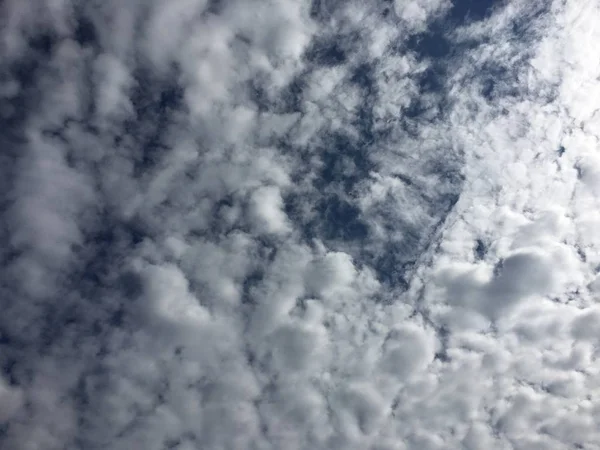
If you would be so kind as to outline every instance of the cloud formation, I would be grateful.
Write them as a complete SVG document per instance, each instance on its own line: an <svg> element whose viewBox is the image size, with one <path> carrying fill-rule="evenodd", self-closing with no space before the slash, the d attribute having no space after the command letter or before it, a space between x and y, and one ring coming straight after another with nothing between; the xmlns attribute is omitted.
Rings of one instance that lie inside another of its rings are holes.
<svg viewBox="0 0 600 450"><path fill-rule="evenodd" d="M14 449L399 449L594 449L600 447L598 339L600 163L599 65L595 50L600 9L594 1L542 2L359 1L211 0L71 2L3 2L0 15L0 201L2 206L0 292L0 447Z"/></svg>

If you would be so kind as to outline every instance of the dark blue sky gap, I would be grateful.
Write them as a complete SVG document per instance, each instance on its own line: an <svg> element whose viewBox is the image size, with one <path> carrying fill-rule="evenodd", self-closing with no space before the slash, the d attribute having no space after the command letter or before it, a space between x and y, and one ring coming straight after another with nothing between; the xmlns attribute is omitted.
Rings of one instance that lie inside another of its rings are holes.
<svg viewBox="0 0 600 450"><path fill-rule="evenodd" d="M286 199L286 210L297 224L302 226L307 239L322 236L334 248L335 242L359 245L368 241L369 233L367 222L358 209L349 203L343 196L350 196L358 182L368 176L369 171L376 169L369 155L371 147L384 137L385 131L374 132L373 113L373 100L376 94L371 72L373 68L370 64L364 63L354 69L350 81L361 88L363 100L353 123L355 130L359 131L359 139L350 139L341 134L328 135L324 129L322 159L323 166L315 185L322 192L328 193L316 202L317 217L307 221L299 216L295 205L297 200L291 197ZM416 35L409 39L402 51L413 51L419 59L429 59L433 64L419 77L418 84L422 94L442 94L433 119L424 117L424 113L431 117L430 106L423 104L418 96L401 119L406 132L410 135L417 123L424 120L438 120L445 114L447 106L444 95L448 58L454 58L464 48L457 48L449 39L450 33L458 26L485 19L501 1L487 1L461 1L456 3L446 16L431 24L427 32ZM390 245L380 254L365 253L360 255L376 269L379 279L394 286L407 288L409 282L408 273L433 230L452 208L459 196L455 194L429 199L432 208L439 216L427 230L413 230L406 224L396 224L405 229L405 240ZM309 67L333 66L345 63L356 42L356 36L350 35L322 35L310 45L305 55L305 59ZM326 22L340 4L335 0L314 0L312 10L313 19ZM457 175L459 167L443 167L442 163L435 176L454 186L459 191L462 181ZM303 77L300 77L289 90L299 100L302 96ZM490 96L494 88L493 73L484 88ZM384 2L389 14L390 5Z"/></svg>
<svg viewBox="0 0 600 450"><path fill-rule="evenodd" d="M450 10L449 19L460 25L470 22L482 20L490 16L494 8L501 5L506 2L503 0L454 0L452 9Z"/></svg>

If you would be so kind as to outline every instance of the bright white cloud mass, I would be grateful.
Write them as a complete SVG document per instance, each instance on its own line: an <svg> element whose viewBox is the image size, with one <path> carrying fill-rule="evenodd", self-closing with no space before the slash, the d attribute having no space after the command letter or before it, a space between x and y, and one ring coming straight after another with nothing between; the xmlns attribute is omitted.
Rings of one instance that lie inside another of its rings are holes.
<svg viewBox="0 0 600 450"><path fill-rule="evenodd" d="M600 4L594 0L452 0L302 1L298 0L7 0L0 5L0 256L0 448L10 450L267 450L600 449L600 53Z"/></svg>

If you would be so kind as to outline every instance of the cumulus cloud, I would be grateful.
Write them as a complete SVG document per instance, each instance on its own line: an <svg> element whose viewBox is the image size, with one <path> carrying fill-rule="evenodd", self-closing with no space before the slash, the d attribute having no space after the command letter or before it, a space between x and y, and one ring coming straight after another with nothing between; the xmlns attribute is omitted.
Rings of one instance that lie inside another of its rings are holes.
<svg viewBox="0 0 600 450"><path fill-rule="evenodd" d="M13 449L420 449L594 449L600 444L598 365L600 180L598 95L600 71L595 51L600 10L594 1L453 2L442 0L351 1L213 0L63 2L4 2L0 7L0 200L2 219L0 230L0 447Z"/></svg>

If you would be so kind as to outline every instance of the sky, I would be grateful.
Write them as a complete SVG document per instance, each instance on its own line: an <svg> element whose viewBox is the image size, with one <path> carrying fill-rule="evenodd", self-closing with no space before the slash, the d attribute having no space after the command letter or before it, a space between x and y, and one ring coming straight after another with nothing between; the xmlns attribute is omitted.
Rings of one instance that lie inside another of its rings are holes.
<svg viewBox="0 0 600 450"><path fill-rule="evenodd" d="M345 0L4 0L0 10L0 450L519 450L600 449L600 57L600 4L594 0Z"/></svg>

